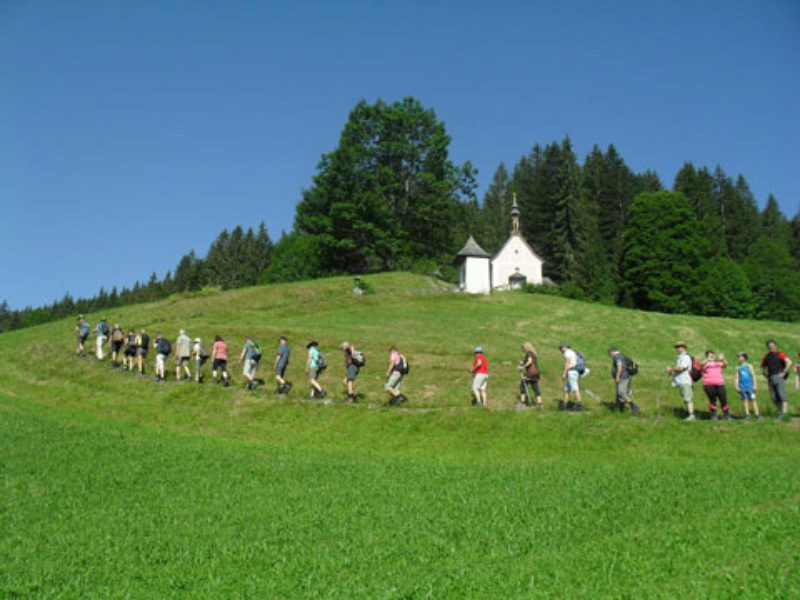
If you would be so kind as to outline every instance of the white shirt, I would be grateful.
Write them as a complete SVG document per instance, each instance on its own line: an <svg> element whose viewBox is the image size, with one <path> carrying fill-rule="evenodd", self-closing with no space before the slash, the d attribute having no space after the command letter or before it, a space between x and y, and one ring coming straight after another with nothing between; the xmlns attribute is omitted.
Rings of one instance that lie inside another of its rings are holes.
<svg viewBox="0 0 800 600"><path fill-rule="evenodd" d="M689 372L691 368L692 363L690 355L685 352L678 355L676 363L676 368L684 368L680 373L676 372L672 374L673 380L672 385L674 386L692 384L692 380Z"/></svg>
<svg viewBox="0 0 800 600"><path fill-rule="evenodd" d="M565 361L568 369L576 368L578 360L577 354L574 350L570 348L566 348L563 354Z"/></svg>

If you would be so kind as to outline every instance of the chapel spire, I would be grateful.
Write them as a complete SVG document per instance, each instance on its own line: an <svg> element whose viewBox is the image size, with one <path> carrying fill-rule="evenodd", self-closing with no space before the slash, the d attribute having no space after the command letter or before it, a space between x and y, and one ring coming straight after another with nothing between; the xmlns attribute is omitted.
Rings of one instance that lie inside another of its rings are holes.
<svg viewBox="0 0 800 600"><path fill-rule="evenodd" d="M518 207L517 202L516 192L513 192L512 199L512 207L511 211L512 223L512 229L511 233L514 235L519 235L520 233L519 218L521 213Z"/></svg>

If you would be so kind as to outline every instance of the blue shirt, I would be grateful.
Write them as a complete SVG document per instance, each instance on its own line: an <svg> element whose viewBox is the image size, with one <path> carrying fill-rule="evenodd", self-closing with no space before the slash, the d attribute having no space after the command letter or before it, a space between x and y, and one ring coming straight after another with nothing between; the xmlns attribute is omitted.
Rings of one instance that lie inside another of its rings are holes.
<svg viewBox="0 0 800 600"><path fill-rule="evenodd" d="M310 348L308 353L311 358L309 367L315 370L318 366L319 350L315 347Z"/></svg>
<svg viewBox="0 0 800 600"><path fill-rule="evenodd" d="M750 367L747 363L738 367L738 372L739 386L741 390L753 390L753 380L752 375L750 371Z"/></svg>
<svg viewBox="0 0 800 600"><path fill-rule="evenodd" d="M288 344L280 344L276 352L276 356L280 357L277 366L279 368L283 368L287 366L289 361L290 355L290 350Z"/></svg>
<svg viewBox="0 0 800 600"><path fill-rule="evenodd" d="M96 328L97 332L97 337L107 337L103 331L103 327L105 323L106 327L107 327L106 321L102 321L97 324Z"/></svg>

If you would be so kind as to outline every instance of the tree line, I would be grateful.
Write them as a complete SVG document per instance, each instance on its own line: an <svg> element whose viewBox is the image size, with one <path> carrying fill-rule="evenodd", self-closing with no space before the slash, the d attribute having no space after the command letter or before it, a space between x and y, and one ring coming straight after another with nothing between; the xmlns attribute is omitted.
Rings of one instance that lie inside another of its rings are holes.
<svg viewBox="0 0 800 600"><path fill-rule="evenodd" d="M435 112L411 97L393 103L360 101L349 115L336 148L322 157L310 188L302 190L292 229L273 244L262 221L257 231L240 227L220 233L203 258L190 251L160 281L154 272L148 282L75 300L68 294L51 305L12 311L5 302L0 305L0 331L33 325L73 315L162 298L171 294L217 285L225 289L338 275L403 269L458 280L451 260L470 233L490 254L498 251L509 235L511 199L515 193L522 213L521 232L544 261L544 274L565 296L641 309L680 313L800 321L800 211L789 221L772 195L760 210L743 174L732 178L718 166L713 169L685 162L668 190L655 172L633 173L612 144L604 150L594 146L581 165L568 138L542 146L537 144L510 169L500 162L481 202L476 198L475 170L469 161L457 166L449 158L450 137Z"/></svg>

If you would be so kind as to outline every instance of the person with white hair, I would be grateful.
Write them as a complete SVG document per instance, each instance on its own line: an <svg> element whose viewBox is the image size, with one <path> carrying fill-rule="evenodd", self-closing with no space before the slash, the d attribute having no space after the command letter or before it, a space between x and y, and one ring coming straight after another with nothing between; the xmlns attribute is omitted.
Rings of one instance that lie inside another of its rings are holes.
<svg viewBox="0 0 800 600"><path fill-rule="evenodd" d="M192 351L191 350L191 340L184 329L180 329L178 338L176 340L176 381L181 381L181 368L183 367L187 379L192 379L191 371L189 367L191 360Z"/></svg>

